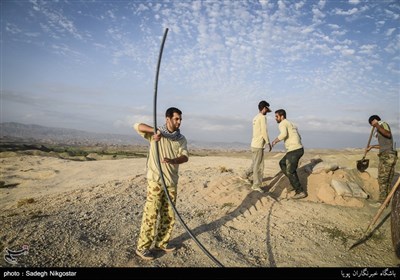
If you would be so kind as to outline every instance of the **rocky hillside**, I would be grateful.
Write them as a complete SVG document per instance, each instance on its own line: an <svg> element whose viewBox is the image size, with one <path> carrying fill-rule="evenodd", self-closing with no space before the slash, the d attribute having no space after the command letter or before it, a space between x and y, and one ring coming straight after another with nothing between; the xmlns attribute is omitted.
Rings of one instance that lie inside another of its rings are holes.
<svg viewBox="0 0 400 280"><path fill-rule="evenodd" d="M10 122L6 123L0 123L0 138L13 138L39 140L45 143L56 144L60 143L70 145L93 145L97 144L118 145L131 145L144 144L145 142L142 138L133 133L130 135L112 134L88 132L80 130L62 128L48 127L30 124L28 125L19 123Z"/></svg>

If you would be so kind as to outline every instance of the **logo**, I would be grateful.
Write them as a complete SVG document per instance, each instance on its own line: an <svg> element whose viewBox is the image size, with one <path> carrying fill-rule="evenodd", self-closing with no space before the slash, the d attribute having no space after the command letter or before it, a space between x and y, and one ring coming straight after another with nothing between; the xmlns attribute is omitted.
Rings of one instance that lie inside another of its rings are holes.
<svg viewBox="0 0 400 280"><path fill-rule="evenodd" d="M17 257L21 256L22 255L27 255L29 251L29 246L27 245L23 245L21 250L11 250L7 248L5 249L5 253L4 257L5 261L11 264L17 264Z"/></svg>

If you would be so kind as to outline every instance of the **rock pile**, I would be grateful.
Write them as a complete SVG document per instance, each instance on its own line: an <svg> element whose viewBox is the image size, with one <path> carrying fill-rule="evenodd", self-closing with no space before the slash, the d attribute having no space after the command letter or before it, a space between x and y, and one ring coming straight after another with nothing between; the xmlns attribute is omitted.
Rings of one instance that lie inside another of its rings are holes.
<svg viewBox="0 0 400 280"><path fill-rule="evenodd" d="M304 168L304 173L306 180L307 190L309 194L309 200L312 200L328 204L353 207L363 207L366 202L374 202L378 197L378 193L379 189L377 179L377 168L370 168L366 171L361 173L357 169L353 168L340 167L337 162L323 161L320 159L313 159Z"/></svg>

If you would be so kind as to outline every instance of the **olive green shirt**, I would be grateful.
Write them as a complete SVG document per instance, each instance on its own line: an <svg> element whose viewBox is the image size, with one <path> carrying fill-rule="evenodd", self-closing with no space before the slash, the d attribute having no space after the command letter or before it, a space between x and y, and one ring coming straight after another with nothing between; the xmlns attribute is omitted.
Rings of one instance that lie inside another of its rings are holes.
<svg viewBox="0 0 400 280"><path fill-rule="evenodd" d="M394 151L393 146L393 137L389 138L386 137L377 131L376 133L378 140L378 141L380 148L379 152L381 153L383 152L390 151ZM379 124L381 126L386 130L389 131L391 131L390 127L386 122L380 121Z"/></svg>

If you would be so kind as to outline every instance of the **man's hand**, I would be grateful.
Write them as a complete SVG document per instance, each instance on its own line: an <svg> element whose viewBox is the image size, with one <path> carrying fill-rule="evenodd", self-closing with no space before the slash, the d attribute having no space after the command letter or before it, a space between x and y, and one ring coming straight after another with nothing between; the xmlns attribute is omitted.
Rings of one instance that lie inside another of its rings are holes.
<svg viewBox="0 0 400 280"><path fill-rule="evenodd" d="M157 131L158 132L153 135L153 139L156 141L159 141L160 140L162 136L161 137L161 133L158 129Z"/></svg>
<svg viewBox="0 0 400 280"><path fill-rule="evenodd" d="M386 130L380 123L382 122L380 122L375 119L371 122L371 126L375 127L377 131L378 132L383 135L383 136L387 138L391 138L392 136L391 132L390 130Z"/></svg>
<svg viewBox="0 0 400 280"><path fill-rule="evenodd" d="M162 160L162 163L175 164L176 164L176 163L175 159L165 158Z"/></svg>
<svg viewBox="0 0 400 280"><path fill-rule="evenodd" d="M367 152L373 149L380 149L380 145L372 145L368 146L366 150L367 150Z"/></svg>
<svg viewBox="0 0 400 280"><path fill-rule="evenodd" d="M184 163L188 161L188 157L183 155L177 158L172 159L168 158L164 158L162 161L162 163L175 164L180 164Z"/></svg>
<svg viewBox="0 0 400 280"><path fill-rule="evenodd" d="M379 123L375 118L371 123L372 126L377 127L379 126Z"/></svg>

